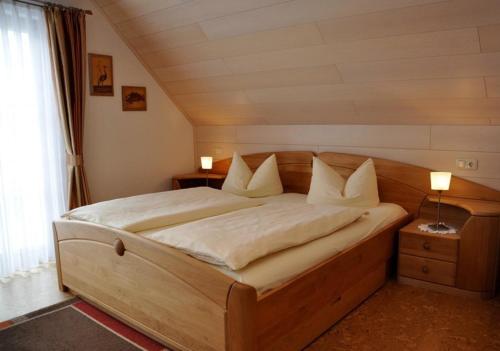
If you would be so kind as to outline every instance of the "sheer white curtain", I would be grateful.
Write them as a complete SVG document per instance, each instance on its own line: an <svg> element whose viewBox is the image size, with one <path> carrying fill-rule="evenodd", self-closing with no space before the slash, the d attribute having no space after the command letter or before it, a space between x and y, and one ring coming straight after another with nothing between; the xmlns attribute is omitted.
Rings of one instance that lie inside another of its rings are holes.
<svg viewBox="0 0 500 351"><path fill-rule="evenodd" d="M64 151L58 118L56 101L53 88L47 33L43 10L38 7L1 0L0 5L0 280L18 272L25 272L54 259L54 253L51 222L65 211L65 166Z"/></svg>

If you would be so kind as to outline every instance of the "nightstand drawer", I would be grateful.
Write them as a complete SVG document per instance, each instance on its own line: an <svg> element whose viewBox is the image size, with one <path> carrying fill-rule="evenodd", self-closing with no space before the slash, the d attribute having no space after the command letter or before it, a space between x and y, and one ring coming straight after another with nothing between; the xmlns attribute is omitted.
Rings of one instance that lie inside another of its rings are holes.
<svg viewBox="0 0 500 351"><path fill-rule="evenodd" d="M452 262L457 262L458 240L447 238L443 238L432 236L402 232L400 234L400 240L399 249L400 253L417 256L431 258Z"/></svg>
<svg viewBox="0 0 500 351"><path fill-rule="evenodd" d="M448 262L425 258L400 254L399 257L399 275L435 283L453 286L455 285L456 268L456 264Z"/></svg>

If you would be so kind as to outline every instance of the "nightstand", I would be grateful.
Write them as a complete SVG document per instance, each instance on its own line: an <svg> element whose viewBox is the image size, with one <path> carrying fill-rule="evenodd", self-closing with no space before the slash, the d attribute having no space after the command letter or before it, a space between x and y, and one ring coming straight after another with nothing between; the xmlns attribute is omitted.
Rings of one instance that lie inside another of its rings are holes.
<svg viewBox="0 0 500 351"><path fill-rule="evenodd" d="M450 286L455 286L456 272L458 255L459 235L455 234L433 234L421 231L417 226L421 224L429 223L429 220L423 219L417 219L401 229L399 236L399 251L398 268L399 276L407 277L429 282Z"/></svg>
<svg viewBox="0 0 500 351"><path fill-rule="evenodd" d="M193 173L191 174L187 174L175 176L172 179L172 190L204 186L206 186L207 182L207 173ZM208 173L208 186L214 188L219 189L221 188L226 176L219 174L214 174Z"/></svg>
<svg viewBox="0 0 500 351"><path fill-rule="evenodd" d="M433 234L421 231L417 225L435 222L436 207L437 197L429 196L421 206L418 218L400 230L399 237L398 272L398 282L425 287L436 290L464 295L488 298L495 296L499 285L500 277L500 203L496 202L466 199L442 197L441 202L442 220L457 229L457 234Z"/></svg>

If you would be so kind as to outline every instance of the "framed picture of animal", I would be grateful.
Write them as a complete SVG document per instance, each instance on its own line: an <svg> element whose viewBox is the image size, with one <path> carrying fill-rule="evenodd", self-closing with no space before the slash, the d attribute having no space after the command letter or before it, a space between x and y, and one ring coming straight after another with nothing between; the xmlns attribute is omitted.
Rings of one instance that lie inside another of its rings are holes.
<svg viewBox="0 0 500 351"><path fill-rule="evenodd" d="M122 111L147 111L146 88L147 87L130 86L122 86Z"/></svg>
<svg viewBox="0 0 500 351"><path fill-rule="evenodd" d="M89 69L89 75L90 91L90 95L95 96L114 96L113 71L112 56L88 53Z"/></svg>

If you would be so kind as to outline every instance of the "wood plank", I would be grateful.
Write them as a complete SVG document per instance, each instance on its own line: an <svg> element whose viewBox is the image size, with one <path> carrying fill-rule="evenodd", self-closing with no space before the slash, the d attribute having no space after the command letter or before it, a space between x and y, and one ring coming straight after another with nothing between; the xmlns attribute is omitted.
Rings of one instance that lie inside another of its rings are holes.
<svg viewBox="0 0 500 351"><path fill-rule="evenodd" d="M438 124L442 121L445 122L451 119L460 119L464 120L468 119L477 124L489 124L489 118L493 118L498 117L498 112L500 108L500 99L488 98L473 98L469 99L455 98L448 98L432 99L406 99L379 101L367 100L362 101L360 100L355 101L356 108L360 116L375 123L381 119L390 118L405 120L413 120L415 124L426 119L432 122L429 124Z"/></svg>
<svg viewBox="0 0 500 351"><path fill-rule="evenodd" d="M488 97L500 97L500 77L485 77L485 81L487 93Z"/></svg>
<svg viewBox="0 0 500 351"><path fill-rule="evenodd" d="M297 68L242 74L212 77L170 82L164 85L172 95L221 91L250 89L274 87L326 84L338 83L342 81L335 65L324 66Z"/></svg>
<svg viewBox="0 0 500 351"><path fill-rule="evenodd" d="M202 43L149 53L145 58L146 62L152 67L176 65L215 59L253 54L263 52L280 50L322 44L323 41L319 32L314 24L303 25L284 28L274 30L249 34L241 36L208 41Z"/></svg>
<svg viewBox="0 0 500 351"><path fill-rule="evenodd" d="M164 82L190 79L226 75L231 73L222 60L211 60L202 62L176 66L157 68L153 70L160 81Z"/></svg>
<svg viewBox="0 0 500 351"><path fill-rule="evenodd" d="M234 73L243 73L297 67L324 65L347 62L383 60L409 58L479 53L479 38L475 28L416 34L366 40L338 42L327 45L323 45L243 56L226 58L225 61Z"/></svg>
<svg viewBox="0 0 500 351"><path fill-rule="evenodd" d="M336 64L345 82L358 82L375 81L398 80L421 79L446 78L457 78L478 77L492 75L500 75L500 53L485 54L459 55L410 59L370 62L349 62Z"/></svg>
<svg viewBox="0 0 500 351"><path fill-rule="evenodd" d="M112 23L119 23L129 19L138 17L160 10L175 6L188 1L189 0L121 0L102 6L102 10L103 10Z"/></svg>
<svg viewBox="0 0 500 351"><path fill-rule="evenodd" d="M403 7L435 2L439 0L395 0L375 1L353 0L338 0L334 1L326 0L294 0L281 4L234 14L228 16L206 21L201 24L205 32L211 38L216 38L233 36L303 23L313 22L322 19L333 17L344 17L364 13L380 11L394 8Z"/></svg>
<svg viewBox="0 0 500 351"><path fill-rule="evenodd" d="M312 124L326 125L335 124L361 124L353 105L348 102L342 102L339 104L320 104L314 103L312 107L307 107L306 103L301 104L299 103L287 105L283 104L277 105L269 104L266 109L267 113L265 119L267 124L276 125L281 125L285 124L302 126Z"/></svg>
<svg viewBox="0 0 500 351"><path fill-rule="evenodd" d="M425 98L476 98L485 97L484 83L482 78L462 78L464 79L420 80L385 82L350 83L327 85L286 87L246 90L245 93L252 102L258 103L306 101L310 102L327 100L384 99Z"/></svg>
<svg viewBox="0 0 500 351"><path fill-rule="evenodd" d="M470 125L474 126L481 125L490 125L490 120L486 118L466 117L468 118L456 117L444 118L436 119L438 118L422 117L417 119L413 118L399 117L389 117L383 116L375 118L359 117L359 122L356 124L366 124L389 125L399 124L404 125L463 125L465 126Z"/></svg>
<svg viewBox="0 0 500 351"><path fill-rule="evenodd" d="M187 112L192 118L210 121L211 119L218 120L223 117L229 124L237 124L230 122L239 120L258 121L254 124L326 124L335 122L351 123L357 118L357 114L352 103L343 101L322 101L313 103L300 102L263 104L226 104L207 106L195 106L191 105L185 107ZM253 124L251 123L242 123L245 124Z"/></svg>
<svg viewBox="0 0 500 351"><path fill-rule="evenodd" d="M195 128L195 141L202 142L236 142L236 128L233 126L224 126L220 127L214 126L200 126Z"/></svg>
<svg viewBox="0 0 500 351"><path fill-rule="evenodd" d="M213 0L209 1L201 0L192 1L173 7L154 12L138 18L119 23L118 28L123 35L128 38L146 35L181 26L193 24L201 21L230 14L234 12L243 11L283 2L285 0L255 0L251 1L245 0Z"/></svg>
<svg viewBox="0 0 500 351"><path fill-rule="evenodd" d="M138 53L143 55L152 52L180 46L196 44L208 40L206 36L198 24L193 24L151 34L134 38L127 40L130 44Z"/></svg>
<svg viewBox="0 0 500 351"><path fill-rule="evenodd" d="M188 108L192 106L216 106L220 104L247 104L250 102L244 92L240 91L233 91L231 92L224 92L206 93L194 94L176 95L175 100L180 106Z"/></svg>
<svg viewBox="0 0 500 351"><path fill-rule="evenodd" d="M400 147L408 149L426 149L429 145L429 126L423 126L412 127L404 126L377 126L369 125L365 126L341 125L323 126L310 125L306 126L250 126L237 128L237 136L235 142L243 143L280 144L296 144L301 143L312 146L319 145L342 145L360 147L380 147L389 148ZM386 135L391 135L391 138L387 138Z"/></svg>
<svg viewBox="0 0 500 351"><path fill-rule="evenodd" d="M241 120L245 120L249 121L261 119L263 120L267 116L261 112L263 111L258 110L255 105L247 104L229 103L208 105L198 104L198 105L186 103L185 110L189 115L189 116L195 120L220 121L226 120L230 125L232 120L236 121Z"/></svg>
<svg viewBox="0 0 500 351"><path fill-rule="evenodd" d="M194 125L199 126L224 126L231 125L235 126L240 125L253 125L266 124L267 122L264 118L260 118L256 117L255 118L249 117L241 118L233 117L229 117L220 116L216 114L212 115L192 115L188 113L188 115L192 121Z"/></svg>
<svg viewBox="0 0 500 351"><path fill-rule="evenodd" d="M451 0L411 7L382 11L342 18L333 18L318 22L318 26L324 38L328 42L343 40L359 40L371 38L377 38L427 32L448 30L472 27L496 23L500 23L500 3L496 0Z"/></svg>
<svg viewBox="0 0 500 351"><path fill-rule="evenodd" d="M438 150L462 150L484 152L500 152L500 144L499 140L500 136L500 127L496 126L469 126L465 127L459 126L432 126L431 129L431 141L430 139L431 148Z"/></svg>
<svg viewBox="0 0 500 351"><path fill-rule="evenodd" d="M500 24L494 24L492 25L479 27L478 29L480 38L481 46L481 51L486 53L491 52L500 52ZM500 10L497 10L497 14L500 13ZM500 22L500 18L499 20L496 22Z"/></svg>

